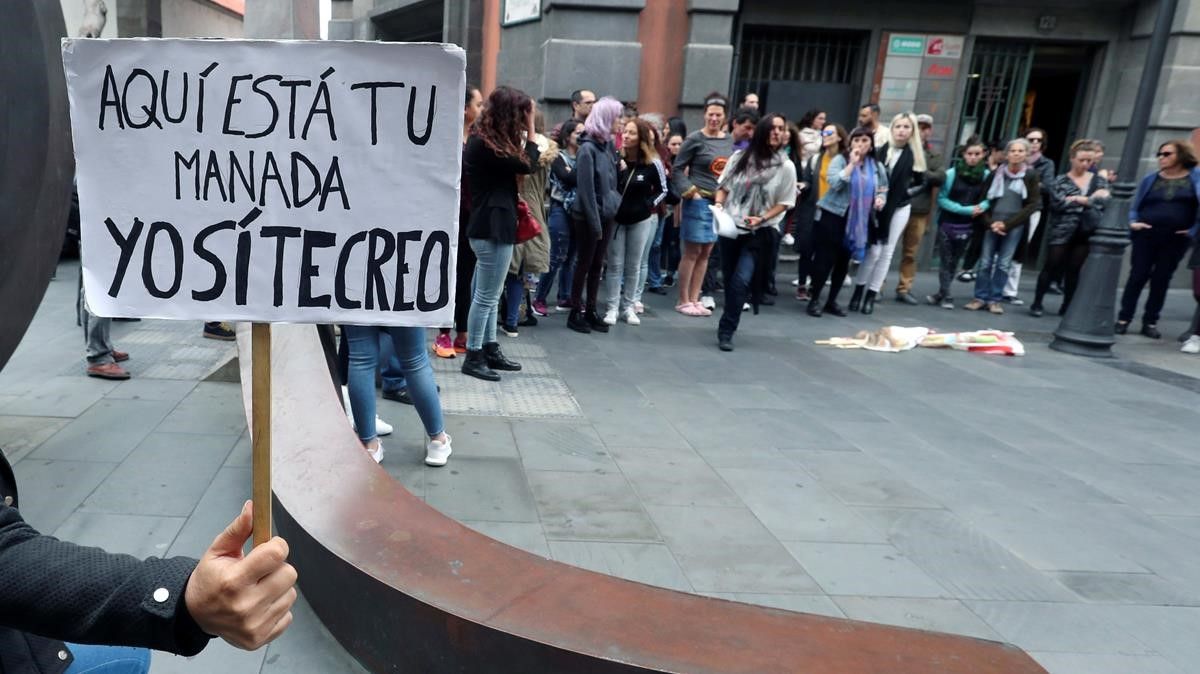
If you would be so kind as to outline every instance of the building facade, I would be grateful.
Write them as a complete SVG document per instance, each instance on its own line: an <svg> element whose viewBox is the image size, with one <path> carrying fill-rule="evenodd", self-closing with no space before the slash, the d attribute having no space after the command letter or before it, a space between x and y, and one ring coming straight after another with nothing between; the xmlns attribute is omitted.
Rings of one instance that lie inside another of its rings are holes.
<svg viewBox="0 0 1200 674"><path fill-rule="evenodd" d="M1096 137L1108 145L1107 165L1117 165L1159 0L916 0L900 5L882 0L851 0L845 3L782 2L778 0L335 0L330 38L444 40L467 46L470 80L489 87L501 83L520 87L539 100L551 121L568 116L570 91L581 87L637 103L639 110L681 115L696 129L704 96L711 91L727 92L737 101L748 91L759 94L764 108L796 118L809 108L823 108L840 123L851 124L861 102L878 102L885 118L906 109L935 117L935 144L951 148L973 133L991 141L1010 138L1029 125L1048 131L1050 157L1060 161L1071 138ZM1200 0L1180 0L1144 149L1142 166L1149 169L1152 149L1165 139L1189 135L1200 121Z"/></svg>
<svg viewBox="0 0 1200 674"><path fill-rule="evenodd" d="M75 37L123 38L128 37L219 37L234 38L243 36L244 0L60 0L68 35Z"/></svg>

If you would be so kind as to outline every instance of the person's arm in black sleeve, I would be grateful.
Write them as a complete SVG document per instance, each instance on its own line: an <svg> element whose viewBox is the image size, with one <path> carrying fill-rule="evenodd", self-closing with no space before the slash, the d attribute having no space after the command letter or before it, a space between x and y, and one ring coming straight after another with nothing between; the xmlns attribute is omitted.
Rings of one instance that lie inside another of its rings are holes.
<svg viewBox="0 0 1200 674"><path fill-rule="evenodd" d="M190 656L200 652L212 637L198 627L182 601L187 584L198 560L185 558L139 560L133 557L80 546L42 535L25 522L15 508L0 506L0 625L45 637L71 642L144 647Z"/></svg>
<svg viewBox="0 0 1200 674"><path fill-rule="evenodd" d="M575 188L577 184L577 180L576 171L573 171L566 163L561 153L551 164L551 171L555 178L567 189Z"/></svg>
<svg viewBox="0 0 1200 674"><path fill-rule="evenodd" d="M477 149L470 158L479 168L482 172L493 175L506 173L521 174L528 174L532 173L540 154L536 144L531 141L525 144L524 155L516 156L502 156L479 139Z"/></svg>

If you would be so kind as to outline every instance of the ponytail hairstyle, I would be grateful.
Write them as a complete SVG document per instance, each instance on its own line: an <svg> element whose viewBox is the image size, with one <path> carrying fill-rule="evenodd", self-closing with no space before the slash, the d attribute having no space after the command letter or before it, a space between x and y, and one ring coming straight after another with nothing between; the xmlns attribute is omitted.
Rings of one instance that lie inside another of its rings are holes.
<svg viewBox="0 0 1200 674"><path fill-rule="evenodd" d="M612 128L614 124L621 116L625 107L617 100L609 96L605 96L596 102L584 123L585 131L589 137L597 141L606 143L612 141Z"/></svg>

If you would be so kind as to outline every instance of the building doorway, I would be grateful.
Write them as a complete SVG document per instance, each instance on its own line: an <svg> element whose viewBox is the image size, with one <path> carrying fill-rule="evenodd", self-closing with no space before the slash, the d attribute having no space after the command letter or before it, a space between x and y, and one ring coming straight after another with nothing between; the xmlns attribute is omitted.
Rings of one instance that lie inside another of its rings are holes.
<svg viewBox="0 0 1200 674"><path fill-rule="evenodd" d="M746 92L755 92L760 96L762 109L786 115L790 120L798 121L808 109L823 109L830 121L852 126L857 113L865 63L866 46L869 33L864 32L754 25L741 27L735 74L735 87L731 95L737 102Z"/></svg>
<svg viewBox="0 0 1200 674"><path fill-rule="evenodd" d="M1003 141L1014 137L1025 128L1036 126L1046 130L1049 141L1045 153L1061 167L1069 145L1080 133L1083 102L1086 94L1096 47L1092 45L1029 42L982 38L976 41L972 54L958 137L960 144L974 134L987 141Z"/></svg>

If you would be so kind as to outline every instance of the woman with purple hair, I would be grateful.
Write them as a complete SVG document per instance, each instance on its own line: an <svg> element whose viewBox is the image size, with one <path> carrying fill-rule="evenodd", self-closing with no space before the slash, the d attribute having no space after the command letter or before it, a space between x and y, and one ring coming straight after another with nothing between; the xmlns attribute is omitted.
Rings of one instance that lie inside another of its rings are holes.
<svg viewBox="0 0 1200 674"><path fill-rule="evenodd" d="M597 313L597 297L602 266L607 252L607 242L613 237L616 215L621 199L618 184L618 162L613 137L620 132L619 122L624 108L620 102L610 97L604 97L594 105L584 125L585 132L581 139L576 161L577 196L572 207L572 236L576 245L576 267L572 281L572 310L568 319L568 327L580 333L607 332L609 328ZM586 303L583 297L585 285L587 292Z"/></svg>

